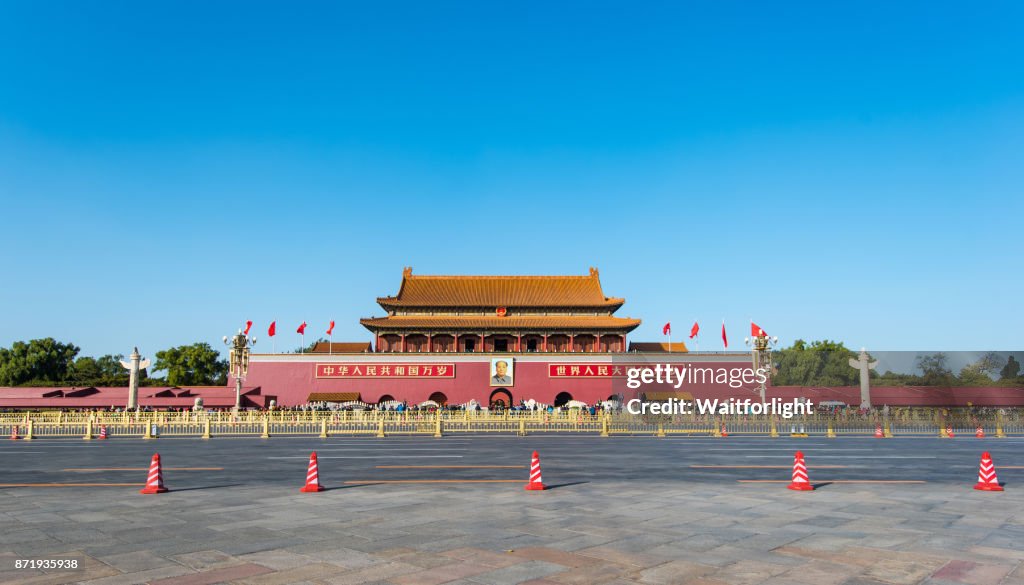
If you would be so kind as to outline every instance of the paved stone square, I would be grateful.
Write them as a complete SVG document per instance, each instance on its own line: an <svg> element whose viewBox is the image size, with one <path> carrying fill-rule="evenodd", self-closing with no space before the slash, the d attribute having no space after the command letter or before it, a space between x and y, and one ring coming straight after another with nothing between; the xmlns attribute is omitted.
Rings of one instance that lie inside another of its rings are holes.
<svg viewBox="0 0 1024 585"><path fill-rule="evenodd" d="M246 583L417 584L778 584L1024 584L1024 468L1024 442L1018 439L834 439L517 437L459 436L442 438L220 439L207 440L34 441L0 445L0 583L179 584ZM980 451L991 450L1005 493L973 491ZM802 493L785 489L794 450L805 452L816 492ZM169 494L140 495L150 455L160 451ZM15 570L15 559L79 558L82 570ZM328 492L300 494L310 450L320 455L320 473ZM546 492L523 491L531 451L540 451ZM47 488L31 484L80 484ZM923 483L858 483L907 480Z"/></svg>

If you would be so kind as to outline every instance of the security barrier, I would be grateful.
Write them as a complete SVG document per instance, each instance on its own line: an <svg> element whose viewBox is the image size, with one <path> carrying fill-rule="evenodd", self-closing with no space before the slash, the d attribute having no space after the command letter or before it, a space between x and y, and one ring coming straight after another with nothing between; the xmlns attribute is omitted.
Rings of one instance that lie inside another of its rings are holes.
<svg viewBox="0 0 1024 585"><path fill-rule="evenodd" d="M110 438L213 437L244 437L366 435L381 437L392 435L421 435L438 436L469 433L590 435L713 436L778 436L871 437L880 429L885 437L900 436L974 436L980 427L986 437L1024 436L1024 420L1019 409L976 411L969 409L895 409L891 412L824 414L786 419L767 416L721 417L690 415L639 416L620 412L591 414L577 409L559 412L529 411L449 411L419 412L369 411L175 412L91 413L73 412L0 413L0 437L11 436L16 425L20 439L45 438L96 438L104 425Z"/></svg>

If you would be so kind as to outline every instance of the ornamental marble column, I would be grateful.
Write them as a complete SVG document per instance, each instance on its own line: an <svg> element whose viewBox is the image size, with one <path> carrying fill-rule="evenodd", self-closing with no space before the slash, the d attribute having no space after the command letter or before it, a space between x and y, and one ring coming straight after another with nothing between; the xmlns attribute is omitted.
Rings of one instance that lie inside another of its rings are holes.
<svg viewBox="0 0 1024 585"><path fill-rule="evenodd" d="M872 408L870 394L869 370L877 367L878 361L871 361L864 347L857 359L849 358L849 365L854 368L859 370L860 374L860 385L861 401L860 408L864 409L868 409Z"/></svg>
<svg viewBox="0 0 1024 585"><path fill-rule="evenodd" d="M147 359L143 360L136 347L133 351L130 357L130 362L120 361L121 366L130 371L129 388L129 394L127 408L129 410L134 410L138 408L138 392L139 382L138 375L140 370L149 367L151 362Z"/></svg>

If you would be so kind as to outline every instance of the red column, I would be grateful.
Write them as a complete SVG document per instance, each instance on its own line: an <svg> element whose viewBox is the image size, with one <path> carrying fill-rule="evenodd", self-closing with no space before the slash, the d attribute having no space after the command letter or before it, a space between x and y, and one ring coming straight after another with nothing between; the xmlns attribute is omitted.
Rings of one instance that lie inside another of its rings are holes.
<svg viewBox="0 0 1024 585"><path fill-rule="evenodd" d="M544 332L543 337L543 350L544 352L548 352L548 334Z"/></svg>
<svg viewBox="0 0 1024 585"><path fill-rule="evenodd" d="M520 352L522 351L521 346L521 340L522 336L520 332L517 336L516 352Z"/></svg>
<svg viewBox="0 0 1024 585"><path fill-rule="evenodd" d="M626 352L627 350L626 339L626 335L624 334L620 337L622 337L622 344L620 348L621 353L622 352Z"/></svg>
<svg viewBox="0 0 1024 585"><path fill-rule="evenodd" d="M570 334L569 339L570 343L569 344L569 349L570 353L575 351L574 344L575 334Z"/></svg>
<svg viewBox="0 0 1024 585"><path fill-rule="evenodd" d="M380 336L379 331L375 336L375 340L376 342L374 350L376 352L380 352Z"/></svg>
<svg viewBox="0 0 1024 585"><path fill-rule="evenodd" d="M407 352L406 339L406 334L402 332L401 337L401 350L403 353Z"/></svg>
<svg viewBox="0 0 1024 585"><path fill-rule="evenodd" d="M481 342L480 351L482 352L486 352L485 342L485 338L484 334L480 334Z"/></svg>
<svg viewBox="0 0 1024 585"><path fill-rule="evenodd" d="M428 335L427 352L432 352L432 339L433 335L432 334L428 332L427 337Z"/></svg>

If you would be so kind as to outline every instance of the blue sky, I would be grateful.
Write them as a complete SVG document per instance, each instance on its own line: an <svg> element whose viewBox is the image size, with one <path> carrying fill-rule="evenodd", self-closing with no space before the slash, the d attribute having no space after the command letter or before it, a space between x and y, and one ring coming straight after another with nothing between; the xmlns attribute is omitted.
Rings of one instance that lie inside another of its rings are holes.
<svg viewBox="0 0 1024 585"><path fill-rule="evenodd" d="M251 318L262 338L269 320L279 321L278 351L298 345L294 328L304 319L314 334L336 319L335 340L369 340L357 319L382 312L373 299L396 292L404 265L422 274L582 274L597 265L607 293L628 299L620 314L644 319L633 340L660 340L660 326L671 319L679 339L695 318L705 329L700 349L721 349L717 330L726 318L733 348L740 348L750 317L781 340L830 338L878 350L1020 349L1022 275L1020 233L1024 177L1024 10L1019 3L879 3L762 5L757 3L443 3L67 2L0 3L0 274L0 345L46 335L79 344L84 354L127 353L137 344L146 356L173 345L218 339Z"/></svg>

